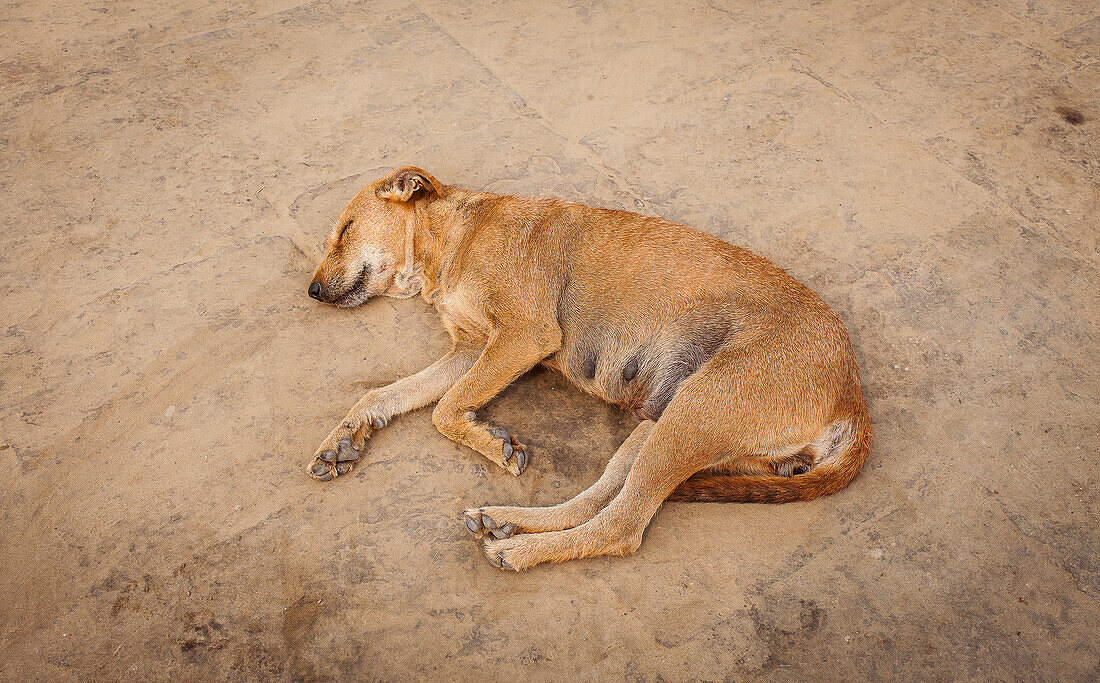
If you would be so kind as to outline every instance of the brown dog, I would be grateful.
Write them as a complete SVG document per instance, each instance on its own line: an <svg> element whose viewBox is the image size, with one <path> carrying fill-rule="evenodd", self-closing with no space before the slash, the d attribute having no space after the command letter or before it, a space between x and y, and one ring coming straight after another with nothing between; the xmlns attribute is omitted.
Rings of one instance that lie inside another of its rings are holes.
<svg viewBox="0 0 1100 683"><path fill-rule="evenodd" d="M407 297L419 294L438 309L453 340L453 350L426 370L366 394L321 445L307 472L315 479L326 482L350 470L368 436L394 416L438 401L432 420L439 431L518 476L529 462L525 447L505 430L478 420L475 411L539 362L559 371L585 391L635 412L642 422L616 452L598 481L578 496L553 508L488 507L466 510L464 521L495 566L518 570L540 563L635 551L650 520L664 500L782 502L811 499L843 489L861 470L871 439L871 427L850 342L841 319L812 292L765 259L689 227L628 212L595 208L553 198L518 198L443 186L424 170L405 166L360 191L341 216L308 291L314 299L351 308L377 295Z"/></svg>

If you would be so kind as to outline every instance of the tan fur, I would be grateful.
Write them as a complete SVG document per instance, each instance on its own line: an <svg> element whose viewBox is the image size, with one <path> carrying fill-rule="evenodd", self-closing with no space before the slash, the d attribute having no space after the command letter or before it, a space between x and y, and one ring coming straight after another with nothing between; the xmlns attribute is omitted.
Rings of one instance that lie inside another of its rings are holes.
<svg viewBox="0 0 1100 683"><path fill-rule="evenodd" d="M858 474L870 445L871 427L850 342L841 319L813 293L764 258L683 225L626 212L595 208L553 198L503 196L445 186L421 169L404 166L362 190L342 214L311 284L311 296L336 305L355 306L376 295L404 297L418 293L438 310L453 341L452 352L422 372L366 394L322 444L307 470L323 482L350 471L366 438L395 415L437 402L432 422L446 437L469 447L516 475L527 465L526 447L505 431L477 419L476 411L538 362L556 369L585 391L635 412L643 422L613 457L600 481L572 500L549 508L489 507L467 510L463 520L495 566L519 570L540 563L635 551L650 519L665 499L766 502L805 500L840 490Z"/></svg>

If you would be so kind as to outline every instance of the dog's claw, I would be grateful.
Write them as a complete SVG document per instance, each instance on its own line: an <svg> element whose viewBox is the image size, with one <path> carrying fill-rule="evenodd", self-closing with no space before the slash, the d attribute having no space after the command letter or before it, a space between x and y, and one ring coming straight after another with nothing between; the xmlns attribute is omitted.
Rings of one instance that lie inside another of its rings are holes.
<svg viewBox="0 0 1100 683"><path fill-rule="evenodd" d="M500 563L501 561L500 567L507 570L516 571L515 568L502 558L500 558Z"/></svg>
<svg viewBox="0 0 1100 683"><path fill-rule="evenodd" d="M382 429L386 423L380 417L376 417L373 421L373 425L375 429Z"/></svg>
<svg viewBox="0 0 1100 683"><path fill-rule="evenodd" d="M503 560L500 556L494 555L489 555L488 558L489 562L494 566L499 568L502 567Z"/></svg>

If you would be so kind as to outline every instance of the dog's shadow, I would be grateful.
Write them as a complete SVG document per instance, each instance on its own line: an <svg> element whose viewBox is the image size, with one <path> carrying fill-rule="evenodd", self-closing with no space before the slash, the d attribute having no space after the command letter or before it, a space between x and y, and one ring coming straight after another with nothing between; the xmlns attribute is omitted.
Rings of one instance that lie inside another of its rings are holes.
<svg viewBox="0 0 1100 683"><path fill-rule="evenodd" d="M534 468L557 478L588 485L599 477L611 456L638 424L638 420L630 413L584 393L572 385L558 372L538 366L512 384L480 411L484 418L517 434L519 439L531 447Z"/></svg>

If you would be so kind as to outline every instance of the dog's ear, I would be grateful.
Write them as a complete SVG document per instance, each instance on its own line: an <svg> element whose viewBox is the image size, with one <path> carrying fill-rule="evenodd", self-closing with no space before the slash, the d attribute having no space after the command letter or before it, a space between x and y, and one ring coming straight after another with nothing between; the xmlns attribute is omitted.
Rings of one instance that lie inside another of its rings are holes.
<svg viewBox="0 0 1100 683"><path fill-rule="evenodd" d="M407 202L416 197L435 195L442 195L443 187L432 175L421 169L415 167L408 166L397 169L381 182L375 194L378 198L403 202Z"/></svg>

